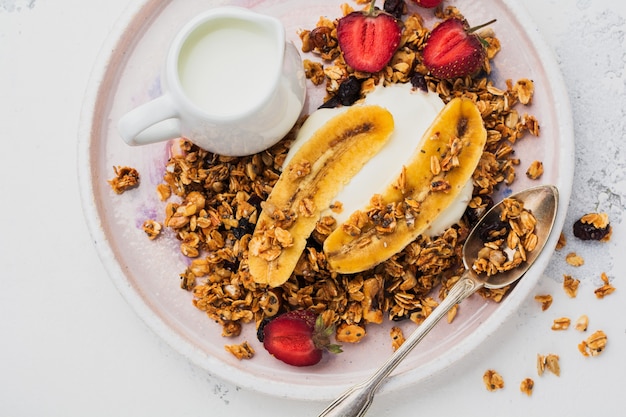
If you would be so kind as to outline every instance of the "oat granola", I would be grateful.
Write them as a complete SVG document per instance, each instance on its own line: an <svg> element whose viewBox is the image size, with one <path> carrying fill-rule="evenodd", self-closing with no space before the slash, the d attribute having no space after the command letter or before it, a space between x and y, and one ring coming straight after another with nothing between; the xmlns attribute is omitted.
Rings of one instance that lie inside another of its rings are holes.
<svg viewBox="0 0 626 417"><path fill-rule="evenodd" d="M514 153L514 144L526 135L539 136L540 127L535 117L519 111L515 105L531 103L535 85L528 79L506 80L503 86L497 86L489 79L490 63L501 47L494 33L487 33L488 55L481 76L442 80L432 77L421 63L419 56L429 33L420 15L405 16L401 45L388 66L378 74L357 73L348 68L339 52L336 37L336 20L321 17L314 29L301 31L302 50L312 58L304 61L306 75L312 82L325 88L327 101L333 98L345 80L359 79L361 98L379 84L410 83L438 93L445 103L455 97L465 97L474 101L481 113L487 132L487 144L473 176L474 195L469 209L458 223L436 237L420 236L399 253L372 269L359 274L345 275L330 272L320 245L321 240L336 226L332 217L320 220L290 279L276 289L254 282L248 270L247 260L251 236L263 203L281 174L281 167L302 120L284 140L268 150L247 157L229 157L212 154L183 139L167 163L163 183L156 188L160 198L167 201L164 226L172 230L180 242L180 251L192 261L181 274L181 287L192 292L194 305L223 327L225 336L236 335L244 323L258 323L280 311L305 308L321 313L326 323L336 325L338 341L356 343L366 336L368 325L381 322L384 316L391 320L409 320L420 324L438 304L433 291L442 299L463 271L461 248L477 217L490 203L490 197L500 184L509 185L514 181L519 160ZM519 232L519 251L523 253L533 248L532 234ZM501 300L508 288L494 290L482 289L480 293L487 299ZM437 11L437 17L463 16L455 7L447 7ZM527 229L532 218L525 214L515 227ZM373 294L367 285L375 281L381 284ZM341 211L340 203L334 206Z"/></svg>
<svg viewBox="0 0 626 417"><path fill-rule="evenodd" d="M529 378L526 378L521 381L520 386L520 391L525 394L531 397L534 386L534 382L533 379Z"/></svg>
<svg viewBox="0 0 626 417"><path fill-rule="evenodd" d="M568 264L572 266L577 267L582 266L584 263L584 259L580 256L574 252L571 252L567 254L565 259Z"/></svg>
<svg viewBox="0 0 626 417"><path fill-rule="evenodd" d="M115 177L108 181L113 191L117 194L121 194L130 189L137 187L139 184L140 179L139 172L135 168L124 166L114 166L113 169L114 169Z"/></svg>
<svg viewBox="0 0 626 417"><path fill-rule="evenodd" d="M472 266L473 270L479 273L485 273L489 276L514 269L527 260L527 254L535 249L539 239L535 233L536 219L532 213L524 208L523 203L513 198L507 198L502 201L503 207L499 221L482 237L485 242Z"/></svg>
<svg viewBox="0 0 626 417"><path fill-rule="evenodd" d="M240 344L230 345L225 345L225 349L232 354L238 359L241 360L246 359L250 359L254 357L255 352L251 345L246 341Z"/></svg>
<svg viewBox="0 0 626 417"><path fill-rule="evenodd" d="M578 346L578 348L582 355L587 357L590 356L598 356L606 347L608 339L606 334L602 330L598 330L586 339L581 342Z"/></svg>
<svg viewBox="0 0 626 417"><path fill-rule="evenodd" d="M560 317L556 319L554 319L551 329L556 331L561 330L567 330L569 327L571 323L571 319L567 317Z"/></svg>
<svg viewBox="0 0 626 417"><path fill-rule="evenodd" d="M609 279L605 272L602 272L601 277L602 280L604 284L594 290L594 294L595 294L597 298L603 298L607 295L611 294L615 291L615 287L611 284Z"/></svg>
<svg viewBox="0 0 626 417"><path fill-rule="evenodd" d="M560 371L559 356L555 354L551 354L545 355L537 354L537 371L539 376L542 376L546 369L555 375L560 377Z"/></svg>
<svg viewBox="0 0 626 417"><path fill-rule="evenodd" d="M589 320L588 316L583 314L576 320L575 325L575 329L582 332L586 331L588 327Z"/></svg>
<svg viewBox="0 0 626 417"><path fill-rule="evenodd" d="M580 282L581 281L569 275L565 274L564 273L563 280L563 288L566 294L571 298L576 298L578 289Z"/></svg>
<svg viewBox="0 0 626 417"><path fill-rule="evenodd" d="M483 381L487 390L492 391L496 391L496 390L504 388L504 381L501 375L494 370L487 370L483 376Z"/></svg>
<svg viewBox="0 0 626 417"><path fill-rule="evenodd" d="M540 294L542 295L537 295L533 298L537 301L541 303L541 305L542 311L546 311L551 305L553 301L553 297L551 295L547 294Z"/></svg>

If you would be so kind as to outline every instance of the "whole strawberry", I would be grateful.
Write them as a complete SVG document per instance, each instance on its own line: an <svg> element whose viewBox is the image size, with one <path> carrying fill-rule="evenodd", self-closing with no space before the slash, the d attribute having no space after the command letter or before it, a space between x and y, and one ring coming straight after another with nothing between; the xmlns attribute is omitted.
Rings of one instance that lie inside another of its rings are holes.
<svg viewBox="0 0 626 417"><path fill-rule="evenodd" d="M413 0L418 6L426 8L434 8L440 5L443 1L444 0Z"/></svg>
<svg viewBox="0 0 626 417"><path fill-rule="evenodd" d="M494 22L494 20L482 25L469 29L461 19L451 18L442 22L432 30L423 51L423 62L433 76L445 79L460 77L473 74L482 67L486 54L484 40L477 35L475 31Z"/></svg>
<svg viewBox="0 0 626 417"><path fill-rule="evenodd" d="M399 45L401 37L401 29L398 21L394 16L375 8L375 0L372 0L368 11L355 11L345 16L338 21L337 30L337 39L346 63L355 70L372 73L382 70L390 61Z"/></svg>
<svg viewBox="0 0 626 417"><path fill-rule="evenodd" d="M283 314L273 319L262 328L262 341L265 349L276 358L290 365L297 366L308 366L315 365L321 360L324 350L336 353L342 352L340 346L331 344L330 337L334 332L334 327L325 327L322 316L310 310L295 310Z"/></svg>

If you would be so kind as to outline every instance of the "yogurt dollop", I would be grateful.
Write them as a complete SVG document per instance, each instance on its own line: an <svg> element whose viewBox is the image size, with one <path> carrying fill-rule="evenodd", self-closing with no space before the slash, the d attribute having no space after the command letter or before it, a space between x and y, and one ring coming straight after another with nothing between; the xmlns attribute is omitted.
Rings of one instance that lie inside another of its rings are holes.
<svg viewBox="0 0 626 417"><path fill-rule="evenodd" d="M346 221L352 213L365 208L373 195L383 192L389 185L395 181L414 152L419 152L418 146L425 132L445 105L437 94L412 88L411 84L394 84L387 86L378 86L356 105L378 105L386 109L393 115L395 127L391 137L382 149L344 186L335 199L344 206L340 213L325 211L323 215L332 214L340 224ZM431 236L439 235L459 220L472 197L473 185L470 179L453 203L432 222L426 233ZM319 109L312 113L302 126L286 158L285 165L302 145L322 126L332 118L346 111L348 106L329 109Z"/></svg>

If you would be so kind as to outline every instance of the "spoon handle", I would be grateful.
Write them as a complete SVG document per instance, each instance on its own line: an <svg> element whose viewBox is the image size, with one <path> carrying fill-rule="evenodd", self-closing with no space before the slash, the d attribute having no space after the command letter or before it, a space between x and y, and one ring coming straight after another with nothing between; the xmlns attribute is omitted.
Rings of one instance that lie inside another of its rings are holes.
<svg viewBox="0 0 626 417"><path fill-rule="evenodd" d="M348 389L324 410L318 417L356 417L365 415L373 400L375 393L380 385L398 365L429 332L437 323L454 306L478 290L483 284L476 280L466 271L450 290L446 297L416 329L373 375L364 381Z"/></svg>

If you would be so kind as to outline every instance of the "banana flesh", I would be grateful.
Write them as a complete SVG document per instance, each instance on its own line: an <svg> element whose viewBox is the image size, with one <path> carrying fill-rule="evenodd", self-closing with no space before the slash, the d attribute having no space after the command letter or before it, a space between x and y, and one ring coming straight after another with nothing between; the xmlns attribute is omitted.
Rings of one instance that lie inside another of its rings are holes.
<svg viewBox="0 0 626 417"><path fill-rule="evenodd" d="M453 202L470 179L481 157L486 140L486 132L480 112L471 100L464 98L455 98L444 107L422 138L420 144L404 168L400 178L371 200L369 206L353 214L350 219L335 229L324 242L324 251L330 270L340 273L357 273L374 267L399 252L420 235L426 231L435 218Z"/></svg>
<svg viewBox="0 0 626 417"><path fill-rule="evenodd" d="M255 282L275 287L281 285L289 279L323 210L327 208L340 190L363 166L373 156L381 149L390 137L394 128L393 115L383 107L373 106L355 106L331 119L314 133L311 137L296 153L288 163L262 208L255 230L248 246L248 264L250 273Z"/></svg>

